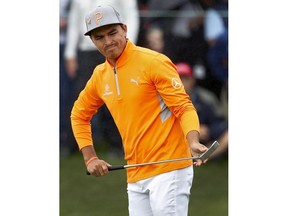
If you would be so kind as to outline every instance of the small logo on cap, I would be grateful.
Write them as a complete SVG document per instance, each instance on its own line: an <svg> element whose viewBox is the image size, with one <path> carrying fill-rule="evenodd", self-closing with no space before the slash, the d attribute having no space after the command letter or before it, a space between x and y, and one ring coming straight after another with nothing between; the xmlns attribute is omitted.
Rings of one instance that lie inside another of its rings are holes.
<svg viewBox="0 0 288 216"><path fill-rule="evenodd" d="M101 20L103 17L103 13L102 12L98 12L94 14L94 17L96 25L98 25L100 19Z"/></svg>

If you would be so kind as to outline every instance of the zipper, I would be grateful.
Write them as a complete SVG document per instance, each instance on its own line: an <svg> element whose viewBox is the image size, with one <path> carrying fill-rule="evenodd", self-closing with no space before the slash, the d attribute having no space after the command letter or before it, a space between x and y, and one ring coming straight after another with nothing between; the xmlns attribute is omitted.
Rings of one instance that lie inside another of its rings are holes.
<svg viewBox="0 0 288 216"><path fill-rule="evenodd" d="M114 73L116 85L117 93L118 96L120 96L120 91L118 77L116 67L114 67Z"/></svg>

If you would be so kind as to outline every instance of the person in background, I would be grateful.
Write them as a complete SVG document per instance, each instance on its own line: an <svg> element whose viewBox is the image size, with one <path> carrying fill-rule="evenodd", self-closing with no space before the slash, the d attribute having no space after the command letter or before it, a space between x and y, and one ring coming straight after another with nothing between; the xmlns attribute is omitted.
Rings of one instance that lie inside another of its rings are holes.
<svg viewBox="0 0 288 216"><path fill-rule="evenodd" d="M164 35L163 31L160 28L154 27L147 29L145 36L145 41L144 46L160 53L161 53L165 54L165 50L164 52L165 46Z"/></svg>
<svg viewBox="0 0 288 216"><path fill-rule="evenodd" d="M188 62L178 62L176 64L177 70L183 83L186 93L189 95L192 102L196 108L199 117L200 125L200 142L204 143L211 144L216 140L220 143L220 147L211 155L211 159L219 158L224 158L228 152L228 123L225 118L223 112L221 105L219 100L214 93L204 88L197 85L197 80L193 73L193 70Z"/></svg>
<svg viewBox="0 0 288 216"><path fill-rule="evenodd" d="M163 4L163 0L155 0L147 2L147 9L151 14L151 16L146 18L144 22L146 29L152 28L156 27L162 30L164 34L165 50L165 54L169 56L173 61L180 61L189 60L192 65L202 61L205 57L207 44L206 44L203 35L203 11L198 1L192 0L179 0L167 1Z"/></svg>
<svg viewBox="0 0 288 216"><path fill-rule="evenodd" d="M60 132L60 152L61 156L66 156L70 154L77 149L77 146L71 144L73 140L71 137L72 130L71 129L69 117L70 115L72 104L71 95L73 91L73 80L68 76L65 64L64 52L66 44L66 37L68 21L68 15L70 8L71 3L70 0L60 0L60 20L59 18L60 32L59 39L60 45L59 52L60 50L59 58L60 56L59 63L60 69L59 67L60 93L59 101L60 107L60 128L59 126Z"/></svg>
<svg viewBox="0 0 288 216"><path fill-rule="evenodd" d="M105 103L120 132L127 164L133 164L170 159L191 157L205 152L208 148L199 142L199 120L196 110L184 89L175 66L168 57L153 50L137 46L127 38L128 27L123 21L119 12L109 5L100 5L88 13L85 19L87 30L85 34L98 49L101 54L107 59L95 68L91 77L75 102L71 114L71 122L74 134L88 171L93 176L103 176L109 173L108 168L110 164L97 155L91 133L91 119ZM193 165L200 166L207 161L197 160L193 162L188 160L171 163L137 167L126 170L127 174L127 186L130 216L148 216L187 215L190 191L193 178Z"/></svg>
<svg viewBox="0 0 288 216"><path fill-rule="evenodd" d="M86 29L85 21L84 21L86 13L94 8L99 4L103 3L112 5L114 7L123 14L123 18L129 29L128 38L135 43L137 43L140 21L137 0L71 0L71 9L68 17L67 40L67 44L65 50L65 61L67 69L67 73L70 79L74 80L74 89L72 97L74 102L75 101L80 92L84 87L86 83L92 74L93 69L99 64L100 64L106 59L91 42L89 38L84 36L83 33ZM101 140L101 143L110 143L113 147L110 152L114 155L122 154L121 138L112 118L105 105L99 111L97 116L96 116L91 120L95 123L92 129L94 139ZM73 142L72 145L77 147L77 143ZM73 106L70 106L70 113ZM69 137L73 136L71 133Z"/></svg>
<svg viewBox="0 0 288 216"><path fill-rule="evenodd" d="M228 56L229 58L228 49L228 0L201 0L203 6L206 7L204 23L204 38L208 45L207 56L207 62L212 75L219 86L219 96L221 104L223 108L226 119L228 119Z"/></svg>

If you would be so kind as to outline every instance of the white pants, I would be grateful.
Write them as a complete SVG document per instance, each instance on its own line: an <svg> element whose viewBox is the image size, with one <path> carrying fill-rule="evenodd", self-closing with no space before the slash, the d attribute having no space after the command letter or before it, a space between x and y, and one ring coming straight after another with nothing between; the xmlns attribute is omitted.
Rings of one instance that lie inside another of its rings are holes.
<svg viewBox="0 0 288 216"><path fill-rule="evenodd" d="M191 186L192 188L193 174L193 166L191 166L186 168L169 172L153 177L133 183L128 183L127 192L128 190L129 210L129 215L132 216L188 216L188 208Z"/></svg>

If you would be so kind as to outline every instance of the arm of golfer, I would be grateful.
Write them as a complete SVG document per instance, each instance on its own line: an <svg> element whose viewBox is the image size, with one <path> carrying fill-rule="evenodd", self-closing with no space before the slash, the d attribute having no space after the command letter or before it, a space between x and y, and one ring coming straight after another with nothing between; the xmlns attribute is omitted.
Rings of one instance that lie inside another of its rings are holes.
<svg viewBox="0 0 288 216"><path fill-rule="evenodd" d="M98 158L94 149L93 145L90 146L87 146L81 149L82 154L86 165L87 171L87 175L89 172L89 176L91 174L97 176L102 176L108 173L108 166L112 166L106 162L105 161Z"/></svg>

